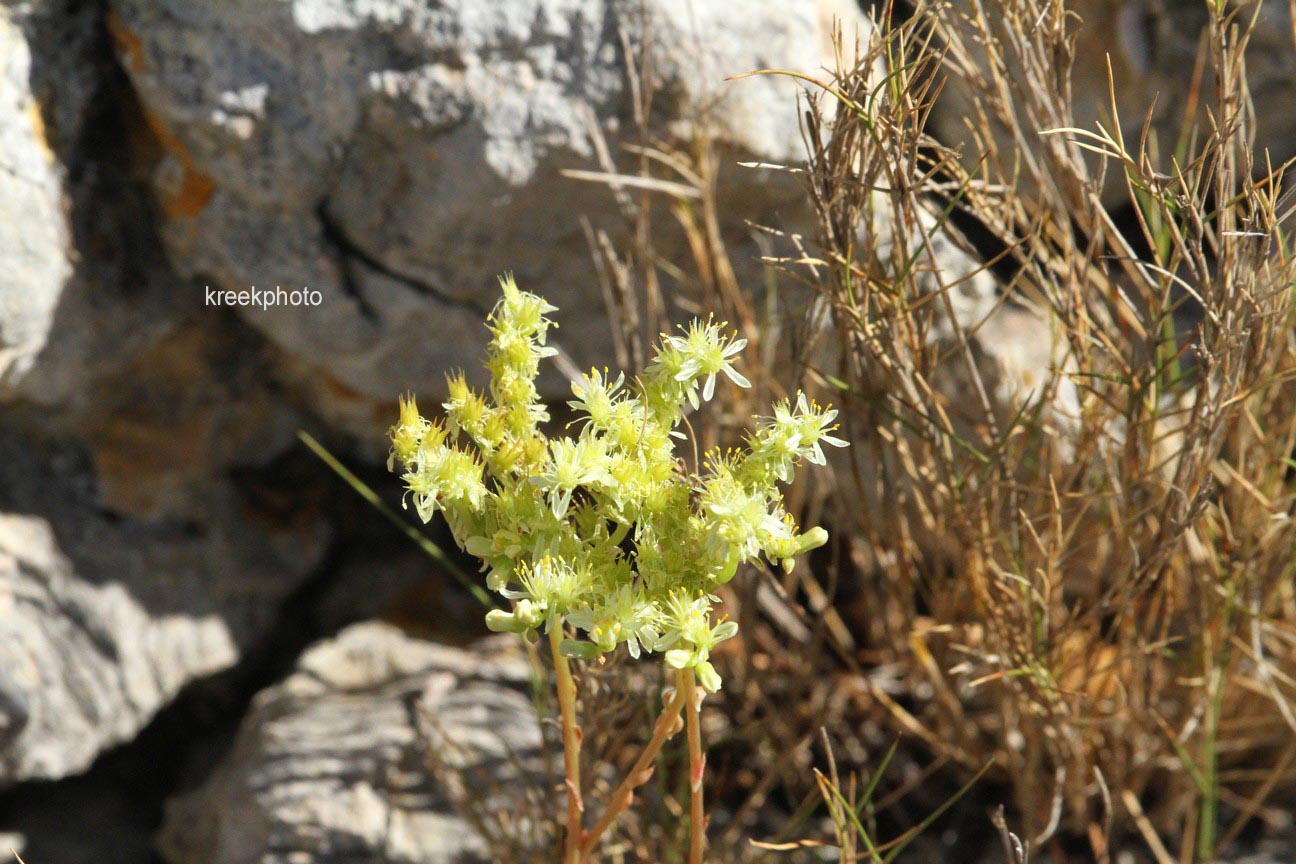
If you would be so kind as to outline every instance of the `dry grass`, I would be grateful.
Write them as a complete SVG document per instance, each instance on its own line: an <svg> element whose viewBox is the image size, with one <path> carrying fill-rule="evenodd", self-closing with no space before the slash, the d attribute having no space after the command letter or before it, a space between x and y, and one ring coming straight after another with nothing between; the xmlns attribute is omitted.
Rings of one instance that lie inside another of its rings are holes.
<svg viewBox="0 0 1296 864"><path fill-rule="evenodd" d="M908 23L880 32L819 96L810 117L809 188L820 219L818 261L809 265L836 322L837 351L820 376L848 400L855 437L855 549L865 593L855 632L879 662L894 665L913 699L909 711L874 687L898 726L921 735L937 754L969 769L992 759L1029 837L1039 846L1061 833L1086 838L1099 862L1135 830L1166 860L1206 860L1278 791L1296 788L1292 761L1296 727L1296 590L1293 586L1293 448L1296 438L1291 247L1277 169L1252 152L1254 117L1241 60L1254 7L1215 9L1203 45L1205 71L1190 134L1163 153L1150 134L1128 142L1118 129L1074 129L1068 86L1076 20L1056 1L1009 0L963 7L924 5ZM984 340L995 319L958 314L962 281L934 239L955 211L971 218L1002 251L1005 303L1038 310L1038 340L1056 339L1055 364L1029 391L1007 391ZM926 137L926 116L947 78L954 78L971 106L964 158ZM1123 185L1132 221L1102 203L1104 182Z"/></svg>
<svg viewBox="0 0 1296 864"><path fill-rule="evenodd" d="M1203 861L1296 792L1296 535L1292 521L1296 473L1296 343L1293 339L1293 254L1279 168L1255 152L1244 62L1252 6L1213 9L1182 139L1163 143L1149 124L1127 141L1115 116L1102 128L1076 129L1069 85L1077 20L1052 0L969 0L961 5L921 4L912 17L840 49L840 67L806 111L808 164L800 167L817 220L813 240L770 231L769 285L741 287L720 227L717 147L702 116L686 148L651 139L652 56L626 43L641 141L619 153L602 146L599 177L617 199L625 224L586 226L625 368L637 368L672 316L711 311L741 327L765 367L752 391L691 420L704 446L730 438L758 406L782 395L778 358L799 349L827 399L842 405L855 445L830 482L796 491L804 523L833 522L841 542L789 574L755 573L735 581L726 604L743 629L720 658L726 687L706 704L711 861L884 860L982 768L1010 811L991 822L984 792L944 816L945 826L1003 847L1004 860L1024 864L1037 848L1105 863L1127 848L1161 863ZM602 678L638 674L636 666L578 669L589 752L617 769L584 781L592 798L607 792L655 715L659 681L642 681L641 698L611 699ZM609 862L679 860L687 796L681 756L669 757L602 851ZM1046 344L1033 379L997 360L994 324L1009 314L1034 325L1018 337ZM967 141L958 153L928 137L928 115L946 88L957 93L967 117ZM822 302L801 342L778 320L792 281L812 286ZM682 261L661 254L663 231L688 252ZM976 226L978 253L953 225Z"/></svg>

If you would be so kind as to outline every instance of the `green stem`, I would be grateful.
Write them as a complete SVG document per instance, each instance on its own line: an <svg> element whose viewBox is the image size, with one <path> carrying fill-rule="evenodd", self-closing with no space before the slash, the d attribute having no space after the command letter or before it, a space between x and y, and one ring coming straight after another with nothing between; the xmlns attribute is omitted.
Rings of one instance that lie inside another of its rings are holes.
<svg viewBox="0 0 1296 864"><path fill-rule="evenodd" d="M580 785L580 754L581 732L576 720L576 689L567 658L559 651L564 629L561 622L555 621L547 628L556 675L556 687L561 717L564 752L564 770L567 795L567 820L562 864L579 864L581 853L581 826L583 807Z"/></svg>

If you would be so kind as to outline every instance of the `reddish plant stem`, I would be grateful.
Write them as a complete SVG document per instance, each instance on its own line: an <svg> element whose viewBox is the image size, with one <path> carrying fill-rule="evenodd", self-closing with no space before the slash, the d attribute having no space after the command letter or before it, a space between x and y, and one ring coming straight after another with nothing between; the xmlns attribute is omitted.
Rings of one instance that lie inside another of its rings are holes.
<svg viewBox="0 0 1296 864"><path fill-rule="evenodd" d="M651 776L655 761L662 745L679 731L679 716L686 700L683 690L677 688L667 702L655 723L652 735L631 769L611 795L607 809L601 817L589 831L581 844L580 862L584 863L602 835L619 815L628 809L633 800L634 790L645 783Z"/></svg>
<svg viewBox="0 0 1296 864"><path fill-rule="evenodd" d="M700 705L694 673L691 669L680 670L678 688L685 695L685 712L690 768L690 831L689 864L703 864L703 851L705 843L705 817L703 791L703 779L705 767L705 756L702 752L700 722Z"/></svg>

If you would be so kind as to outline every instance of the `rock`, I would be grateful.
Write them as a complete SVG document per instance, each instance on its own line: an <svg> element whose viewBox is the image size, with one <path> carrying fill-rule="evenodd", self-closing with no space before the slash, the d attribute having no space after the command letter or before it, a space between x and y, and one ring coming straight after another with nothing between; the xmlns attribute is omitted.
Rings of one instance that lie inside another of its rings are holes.
<svg viewBox="0 0 1296 864"><path fill-rule="evenodd" d="M220 327L220 322L195 316L187 321L172 321L138 344L130 356L119 361L122 367L87 383L92 410L76 423L76 434L83 439L94 460L100 503L114 513L149 519L187 520L197 524L206 521L213 487L220 484L229 471L264 467L296 443L295 433L304 423L264 377L269 361L243 327Z"/></svg>
<svg viewBox="0 0 1296 864"><path fill-rule="evenodd" d="M281 601L320 560L328 533L303 499L294 519L282 521L261 511L231 484L213 484L209 490L207 519L201 524L150 522L111 516L96 508L89 473L62 449L46 454L34 439L5 430L0 435L0 787L25 779L55 779L83 771L103 750L130 739L188 683L232 666L251 642L263 637Z"/></svg>
<svg viewBox="0 0 1296 864"><path fill-rule="evenodd" d="M563 168L599 169L594 140L636 141L623 45L649 44L660 84L649 120L662 141L688 147L693 121L713 116L725 158L721 187L726 233L751 279L761 272L743 220L779 222L774 213L803 206L794 182L777 172L729 169L734 157L774 161L800 158L801 146L793 82L771 76L726 83L725 76L774 65L816 71L831 61L827 37L832 14L845 18L847 30L868 25L849 0L751 3L736 17L730 4L651 0L645 26L631 0L456 0L431 7L417 0L182 3L165 0L113 0L111 24L118 50L164 152L153 178L170 259L199 285L236 291L278 286L319 290L318 306L240 306L235 310L285 354L285 380L310 385L309 398L328 422L365 436L386 427L392 394L407 389L436 397L448 367L476 367L484 337L479 323L497 295L496 275L513 269L521 285L544 294L563 309L558 340L580 366L606 363L613 353L604 308L580 218L613 228L624 223L606 186L562 177ZM687 260L685 240L666 226L658 250L670 260ZM566 384L555 376L545 385L551 395L565 395ZM193 304L204 303L204 291L190 288Z"/></svg>
<svg viewBox="0 0 1296 864"><path fill-rule="evenodd" d="M154 619L120 583L95 585L76 578L74 567L61 550L48 522L28 516L2 515L0 521L0 603L7 607L0 619L3 636L0 701L5 749L0 755L0 774L8 778L55 778L84 768L105 745L126 740L144 724L153 710L173 696L186 681L230 665L237 656L230 633L215 616L167 616Z"/></svg>
<svg viewBox="0 0 1296 864"><path fill-rule="evenodd" d="M290 677L258 695L227 758L199 789L170 803L159 848L174 864L231 864L255 861L391 860L430 864L487 860L488 846L465 819L455 813L451 795L429 767L431 753L454 775L472 784L474 775L488 778L484 788L474 790L486 811L498 810L504 790L532 780L528 772L539 770L540 731L529 695L530 672L513 639L490 639L466 651L416 640L387 625L366 622L308 650Z"/></svg>
<svg viewBox="0 0 1296 864"><path fill-rule="evenodd" d="M101 375L169 320L175 279L159 275L159 245L137 184L130 183L133 160L121 121L129 109L96 5L55 0L32 0L0 9L0 197L0 401L27 401L50 409L53 421L66 409L86 408L87 380ZM146 285L165 282L166 293L149 291Z"/></svg>
<svg viewBox="0 0 1296 864"><path fill-rule="evenodd" d="M317 503L299 486L289 509L268 501L260 477L292 441L301 418L268 380L264 340L234 316L199 308L176 287L182 282L162 256L147 191L132 173L150 161L138 134L144 124L110 48L99 4L34 0L0 8L0 454L0 788L27 779L56 779L79 773L107 749L132 739L184 686L236 664L275 621L279 605L319 563L330 534Z"/></svg>
<svg viewBox="0 0 1296 864"><path fill-rule="evenodd" d="M47 343L57 307L71 273L69 229L63 208L60 171L46 136L46 128L41 109L31 91L32 55L22 30L0 8L0 398L19 387Z"/></svg>
<svg viewBox="0 0 1296 864"><path fill-rule="evenodd" d="M98 4L37 0L0 9L0 403L0 722L0 788L25 779L56 779L79 773L107 749L132 739L184 686L236 664L275 620L279 605L320 561L329 535L318 507L300 487L290 510L268 505L254 479L292 442L299 419L264 375L265 342L235 317L181 303L180 278L165 266L144 188L131 173L148 158L131 150L131 129L141 126L109 46Z"/></svg>

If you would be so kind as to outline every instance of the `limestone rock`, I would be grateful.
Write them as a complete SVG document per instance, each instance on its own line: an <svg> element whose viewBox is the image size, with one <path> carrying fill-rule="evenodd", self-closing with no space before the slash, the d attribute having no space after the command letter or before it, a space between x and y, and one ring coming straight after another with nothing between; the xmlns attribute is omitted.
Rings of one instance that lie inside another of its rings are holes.
<svg viewBox="0 0 1296 864"><path fill-rule="evenodd" d="M414 640L386 624L358 624L308 651L288 679L262 692L256 699L228 756L202 788L171 803L159 846L174 864L245 864L256 861L390 860L434 864L487 860L487 847L468 822L456 814L446 789L429 767L430 754L465 778L484 776L495 795L527 779L525 772L538 769L540 730L528 694L529 670L512 639L492 639L465 650ZM476 790L488 810L502 806L487 790Z"/></svg>
<svg viewBox="0 0 1296 864"><path fill-rule="evenodd" d="M23 31L0 8L0 397L16 388L30 370L47 341L63 290L71 272L69 232L62 204L62 185L58 166L47 138L41 108L31 92L32 56Z"/></svg>
<svg viewBox="0 0 1296 864"><path fill-rule="evenodd" d="M830 63L828 35L833 15L843 18L847 32L868 25L849 0L750 3L736 16L731 4L674 0L535 0L423 2L415 0L184 3L173 0L112 0L117 48L165 152L154 176L169 256L185 275L220 289L308 286L322 293L319 306L238 307L237 312L285 353L286 381L315 383L310 397L332 423L369 435L380 424L371 417L403 388L436 396L448 367L477 368L483 314L494 303L497 274L513 269L521 285L546 295L565 312L557 341L580 366L606 363L611 351L605 312L580 218L615 228L622 219L606 186L562 177L563 168L599 169L594 141L604 137L616 157L620 140L636 141L624 45L649 45L659 85L649 123L662 140L687 143L694 120L711 117L726 155L720 193L733 217L722 226L754 279L760 271L744 220L777 223L776 211L800 207L801 195L787 175L730 167L734 158L787 161L801 154L794 83L774 76L727 82L726 76L772 66L816 71ZM660 251L671 260L685 260L687 246L666 230ZM556 377L546 385L553 396L566 392Z"/></svg>
<svg viewBox="0 0 1296 864"><path fill-rule="evenodd" d="M273 620L279 602L319 560L327 535L319 522L305 517L291 525L266 525L229 486L212 486L208 521L201 526L140 521L109 516L94 506L90 489L71 477L89 477L85 472L56 467L71 460L61 452L45 458L31 439L5 432L0 437L0 787L22 779L56 779L83 771L103 750L130 739L188 683L232 666Z"/></svg>
<svg viewBox="0 0 1296 864"><path fill-rule="evenodd" d="M120 583L94 585L77 579L48 522L30 517L3 514L0 518L0 600L6 609L0 614L3 718L0 736L6 746L0 757L0 773L8 777L57 777L86 766L105 744L128 739L148 717L140 715L166 701L192 676L207 674L231 664L237 655L229 632L215 616L167 615L154 620Z"/></svg>
<svg viewBox="0 0 1296 864"><path fill-rule="evenodd" d="M262 469L291 443L298 420L257 368L264 351L242 323L178 299L178 277L165 266L128 140L134 105L107 42L99 4L33 0L0 8L0 418L0 788L25 779L57 779L82 772L101 752L132 739L187 684L234 665L275 619L279 605L320 561L328 535L321 512L298 488L291 509L250 499L258 481L233 475Z"/></svg>

